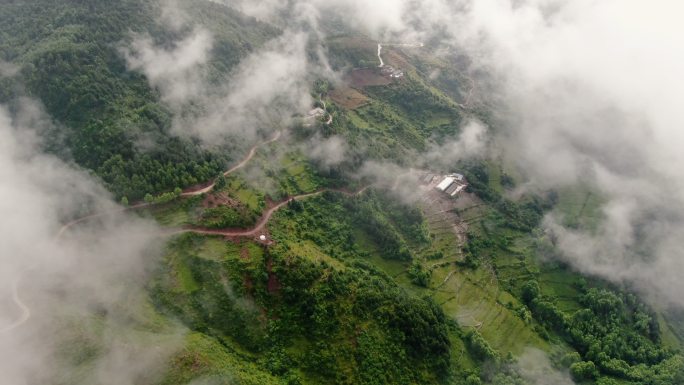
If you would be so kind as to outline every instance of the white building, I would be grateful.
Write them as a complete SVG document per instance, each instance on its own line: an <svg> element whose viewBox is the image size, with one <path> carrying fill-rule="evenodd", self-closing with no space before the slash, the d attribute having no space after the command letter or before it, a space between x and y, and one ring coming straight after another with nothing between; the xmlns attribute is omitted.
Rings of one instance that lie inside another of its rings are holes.
<svg viewBox="0 0 684 385"><path fill-rule="evenodd" d="M309 111L307 115L309 117L314 117L312 118L324 116L326 111L319 107L318 107Z"/></svg>
<svg viewBox="0 0 684 385"><path fill-rule="evenodd" d="M391 78L396 79L404 77L404 72L391 66L383 66L381 70L381 73L386 76L388 76Z"/></svg>
<svg viewBox="0 0 684 385"><path fill-rule="evenodd" d="M444 192L445 191L456 181L453 177L447 176L436 186L437 189Z"/></svg>
<svg viewBox="0 0 684 385"><path fill-rule="evenodd" d="M444 176L442 180L437 184L436 189L449 195L454 198L457 195L467 187L467 182L465 181L465 177L461 174L454 173Z"/></svg>

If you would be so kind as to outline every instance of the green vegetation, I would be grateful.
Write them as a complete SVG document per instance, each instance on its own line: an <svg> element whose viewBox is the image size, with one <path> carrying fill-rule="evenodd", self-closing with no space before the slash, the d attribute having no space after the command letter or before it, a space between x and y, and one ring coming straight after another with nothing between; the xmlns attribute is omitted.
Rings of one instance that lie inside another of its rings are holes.
<svg viewBox="0 0 684 385"><path fill-rule="evenodd" d="M456 133L460 120L460 114L453 106L447 105L445 101L432 94L432 90L420 82L407 81L386 87L369 87L369 93L373 98L370 104L352 111L338 110L332 107L336 117L331 126L326 129L326 134L336 134L344 136L358 154L352 155L362 159L368 158L390 160L403 164L413 158L416 150L420 151L425 149L427 140L436 135L452 135ZM435 117L439 116L444 117L435 125L425 123L426 114ZM423 100L419 108L413 108L417 100Z"/></svg>
<svg viewBox="0 0 684 385"><path fill-rule="evenodd" d="M592 230L599 224L601 197L584 187L509 198L507 192L516 186L516 174L494 159L476 159L450 165L466 174L469 196L445 214L459 224L439 222L425 203L404 204L384 191L372 188L358 195L330 191L287 203L267 224L268 241L236 240L187 234L171 239L149 283L145 309L130 338L140 343L171 333L173 319L187 329L159 383L264 384L525 384L524 375L515 360L531 347L546 353L553 366L583 384L655 385L684 383L684 359L680 351L683 331L670 325L660 310L650 308L627 289L574 273L567 266L544 259L557 251L539 226L545 214L555 209L568 227ZM251 228L268 207L291 196L334 188L350 192L363 182L349 178L369 159L410 166L431 143L457 134L464 116L461 107L466 80L451 64L431 57L406 57L404 80L358 89L369 99L363 106L347 110L325 98L331 84L321 80L314 85L314 97L322 94L334 123L293 127L294 141L339 135L350 143L346 161L332 167L322 167L300 150L278 143L260 148L247 166L226 177L221 172L236 160L224 147L210 153L194 141L170 135L173 116L142 74L128 71L117 49L135 33L149 34L156 43L168 44L184 32L170 31L155 21L158 4L139 1L37 1L0 4L0 59L17 64L18 75L0 80L0 101L17 109L22 96L38 97L57 124L44 135L46 149L93 172L125 207L143 200L151 204L136 212L166 227ZM226 80L240 59L278 34L278 30L211 1L179 2L191 17L212 31L216 42L206 71L212 83ZM375 43L353 35L333 37L328 43L334 68L375 66ZM84 371L102 349L82 331L64 344L63 357ZM181 196L181 188L213 180L217 181L211 192L193 197ZM102 315L83 321L99 332L105 329ZM427 76L439 68L438 78Z"/></svg>
<svg viewBox="0 0 684 385"><path fill-rule="evenodd" d="M140 211L143 216L151 217L161 224L167 226L176 226L191 225L203 227L220 229L225 228L246 228L255 224L265 208L266 204L264 195L248 187L245 181L235 175L225 179L225 185L222 190L215 187L210 193L188 197L181 197L178 189L172 193L164 193L156 197L148 193L145 198L145 202L154 204Z"/></svg>
<svg viewBox="0 0 684 385"><path fill-rule="evenodd" d="M272 199L279 200L289 196L313 192L331 183L329 180L320 174L300 151L287 151L282 154L283 146L273 145L269 150L260 152L260 156L255 158L245 173L260 174L257 178L252 177L250 182L252 186L269 191Z"/></svg>
<svg viewBox="0 0 684 385"><path fill-rule="evenodd" d="M449 340L447 336L448 325L443 314L433 302L412 296L401 289L383 274L359 265L351 264L342 269L295 254L286 245L270 248L267 252L246 242L224 253L222 258L208 258L196 253L209 239L187 234L172 243L167 261L154 284L153 295L159 307L179 318L193 330L216 339L256 364L265 373L305 382L350 383L369 384L393 382L397 379L410 383L426 383L447 375L449 367Z"/></svg>
<svg viewBox="0 0 684 385"><path fill-rule="evenodd" d="M149 193L154 194L211 180L224 166L229 159L209 153L195 143L169 134L172 116L141 74L128 71L117 47L131 38L131 32L148 34L161 41L168 39L171 33L155 23L154 18L158 11L154 4L136 0L112 2L102 1L70 2L69 1L8 2L0 5L0 59L11 62L20 67L20 72L14 79L0 83L4 103L16 104L24 94L38 98L58 124L54 132L47 132L47 148L95 172L118 198L125 197L130 201L138 201ZM225 74L254 46L262 43L277 32L273 28L244 17L229 8L207 1L199 1L188 8L192 15L214 34L216 41L209 72L215 77Z"/></svg>
<svg viewBox="0 0 684 385"><path fill-rule="evenodd" d="M632 294L622 292L598 281L581 278L564 268L532 260L521 247L527 243L527 249L536 253L539 246L544 251L550 247L545 241L523 242L540 220L542 213L556 203L555 194L549 194L545 200L533 197L523 198L517 202L509 202L490 186L488 170L481 164L469 164L466 168L471 190L491 205L487 214L478 218L480 228L472 229L466 246L468 266L475 268L491 263L502 287L520 299L520 317L527 319L529 313L539 325L530 324L541 337L555 344L566 344L576 350L572 359L564 359L562 363L578 381L605 381L611 377L630 384L667 384L681 382L684 371L684 360L678 352L663 347L661 341L661 327L656 314ZM517 255L517 261L511 264L502 253Z"/></svg>
<svg viewBox="0 0 684 385"><path fill-rule="evenodd" d="M468 319L457 316L449 320L453 301L441 302L440 270L426 267L427 257L419 258L430 239L415 223L424 223L420 211L395 203L384 195L369 191L358 197L350 198L338 193L328 193L299 202L293 202L275 216L270 228L276 243L266 251L244 253L232 248L222 258L193 256L191 251L204 249L191 242L207 242L201 237L185 236L182 246L174 245L173 250L187 250L186 266L220 276L186 279L183 273L163 273L162 277L179 277L176 285L190 297L213 291L209 296L195 301L169 295L171 289L158 290L161 307L180 317L189 316L187 324L239 349L247 349L268 373L288 378L296 376L303 383L316 383L326 378L338 383L385 383L396 377L423 383L449 378L495 384L525 383L506 354L532 345L549 351L558 366L567 368L579 382L616 378L633 383L676 383L682 374L681 356L659 346L660 332L656 316L633 296L590 285L568 272L561 273L528 257L521 260L519 255L534 250L534 243L520 250L522 238L529 234L508 222L516 223L518 217L491 213L481 225L489 232L489 240L472 233L466 251L480 262L474 266L463 264L449 282L461 281L455 292L462 296L472 293L480 296L479 301L496 301L499 315L492 319L483 318L470 328ZM422 346L427 337L411 342L406 335L398 341L384 333L394 327L390 317L398 312L394 302L407 298L406 311L426 312L416 300L423 297L436 320L441 318L443 342ZM402 363L416 370L402 370L389 362L401 362L401 349L437 355L430 360L442 363L436 366L418 362ZM382 226L387 237L361 237L356 229L365 223ZM220 301L231 309L231 315L211 318L218 311L210 301L227 294L231 297ZM558 309L559 296L554 293L574 295L574 307L566 311ZM411 261L403 266L407 278L388 276L386 266ZM476 280L492 266L496 280L481 288ZM453 358L454 345L464 346L469 357ZM225 282L213 289L195 287L193 282ZM403 258L396 259L396 242L400 242L408 254ZM498 292L492 300L475 293L496 288ZM486 363L495 364L496 372L479 372L477 368ZM384 309L383 300L393 304L389 313L382 315L370 309ZM548 349L555 345L567 353L559 356ZM574 291L559 286L558 279L567 281ZM378 298L368 308L360 307L369 298ZM390 265L377 264L375 255L388 260ZM514 333L499 329L512 326L522 329ZM193 302L209 309L205 315ZM518 264L509 265L510 252ZM184 302L195 307L178 309ZM253 310L249 316L240 305ZM391 294L388 298L373 290ZM506 242L497 240L504 233ZM278 343L269 345L276 335ZM427 374L443 373L435 378ZM397 341L407 343L398 348ZM518 271L516 280L511 270Z"/></svg>

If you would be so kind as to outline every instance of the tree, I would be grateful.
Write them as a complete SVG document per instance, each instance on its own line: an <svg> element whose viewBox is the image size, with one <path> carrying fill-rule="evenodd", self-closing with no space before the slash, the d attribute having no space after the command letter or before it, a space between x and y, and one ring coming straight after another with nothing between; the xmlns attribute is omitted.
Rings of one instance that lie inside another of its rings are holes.
<svg viewBox="0 0 684 385"><path fill-rule="evenodd" d="M129 204L129 201L127 197L125 196L124 195L121 199L121 205L126 206L130 205Z"/></svg>
<svg viewBox="0 0 684 385"><path fill-rule="evenodd" d="M469 349L474 356L480 360L484 361L487 360L498 361L500 357L498 352L494 350L482 336L478 332L473 330L466 335L465 341Z"/></svg>
<svg viewBox="0 0 684 385"><path fill-rule="evenodd" d="M466 384L469 385L481 385L482 383L482 382L478 375L472 374L466 378Z"/></svg>
<svg viewBox="0 0 684 385"><path fill-rule="evenodd" d="M412 283L422 287L428 287L430 280L431 275L431 271L426 269L417 261L412 264L408 271L408 274L411 279Z"/></svg>
<svg viewBox="0 0 684 385"><path fill-rule="evenodd" d="M572 365L581 361L581 357L579 353L575 351L565 354L561 360L561 364L565 366L565 367L569 367Z"/></svg>
<svg viewBox="0 0 684 385"><path fill-rule="evenodd" d="M570 372L574 379L578 381L594 379L598 374L595 364L591 361L582 361L574 363L570 366Z"/></svg>
<svg viewBox="0 0 684 385"><path fill-rule="evenodd" d="M219 191L223 189L227 186L227 181L224 175L222 174L221 174L215 179L215 183L213 189L215 191Z"/></svg>
<svg viewBox="0 0 684 385"><path fill-rule="evenodd" d="M525 303L529 305L535 299L539 296L540 292L540 288L538 282L535 280L531 280L526 282L522 289L522 299Z"/></svg>

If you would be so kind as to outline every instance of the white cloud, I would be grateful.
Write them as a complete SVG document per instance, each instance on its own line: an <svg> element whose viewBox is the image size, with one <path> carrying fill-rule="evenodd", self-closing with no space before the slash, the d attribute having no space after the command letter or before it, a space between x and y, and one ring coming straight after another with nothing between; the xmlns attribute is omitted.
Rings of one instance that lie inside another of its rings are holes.
<svg viewBox="0 0 684 385"><path fill-rule="evenodd" d="M169 48L156 45L151 37L147 35L141 35L135 36L130 48L121 49L127 61L129 68L142 71L147 77L151 85L159 89L164 100L172 104L182 104L200 95L203 89L203 75L202 66L208 62L213 44L213 37L207 30L200 28L195 28L192 33Z"/></svg>
<svg viewBox="0 0 684 385"><path fill-rule="evenodd" d="M508 135L508 147L537 184L552 187L583 181L591 183L609 200L603 209L605 220L595 234L561 229L551 216L546 222L560 237L560 244L569 262L586 272L600 274L610 279L632 283L671 303L684 305L678 294L684 287L676 278L684 272L684 257L674 245L681 245L676 234L684 228L684 173L679 165L684 161L684 118L679 111L679 102L684 96L684 78L680 73L684 65L684 53L677 49L684 41L684 28L677 18L684 6L675 1L642 2L636 1L484 1L470 3L459 42L479 59L479 64L505 80L497 88L504 102L499 115Z"/></svg>
<svg viewBox="0 0 684 385"><path fill-rule="evenodd" d="M449 138L441 144L433 144L426 153L421 155L421 161L427 167L438 168L448 172L448 168L453 167L456 162L460 160L484 155L486 150L488 130L486 126L478 120L470 119L463 125L457 138Z"/></svg>
<svg viewBox="0 0 684 385"><path fill-rule="evenodd" d="M292 113L305 111L310 102L306 80L313 67L307 57L307 36L323 36L320 30L312 34L307 28L322 29L333 14L367 31L372 38L380 40L397 35L410 40L420 37L442 37L444 46L456 48L472 60L469 70L489 74L478 78L480 91L490 98L498 133L504 135L509 154L538 186L556 187L581 181L591 183L607 197L606 221L596 234L580 234L591 240L576 248L571 241L562 243L569 261L588 272L598 272L616 280L674 282L684 271L678 267L684 256L677 250L677 231L684 228L684 174L679 165L684 162L684 118L678 109L684 97L684 50L684 28L678 19L684 9L684 5L674 0L658 0L648 3L637 0L468 0L380 1L371 3L352 0L304 0L296 1L273 0L258 2L239 1L226 3L264 20L277 22L288 30L284 36L245 60L221 95L202 105L209 108L198 119L182 121L175 126L211 142L223 134L254 136L256 131L270 125L287 122ZM206 62L204 40L198 38L178 43L178 50L186 46L194 59L169 72L148 70L151 79L180 78L179 86L171 86L168 95L197 95L193 86L184 81L188 69ZM137 59L153 69L176 58L175 51L166 52L140 43L140 51L152 53ZM478 145L461 145L474 137L466 135L438 151L463 154ZM670 289L662 287L648 289L683 306L676 293L683 288ZM290 26L281 19L293 8L299 11ZM607 271L595 260L614 262L613 271ZM437 55L452 51L436 51L442 47L426 47ZM645 253L648 259L636 257Z"/></svg>
<svg viewBox="0 0 684 385"><path fill-rule="evenodd" d="M40 140L35 129L25 123L48 121L36 104L23 100L15 117L0 106L0 216L0 289L3 298L0 302L0 371L3 383L12 384L46 383L58 376L71 376L75 369L64 357L64 346L69 346L68 352L76 352L84 347L78 344L87 340L99 349L92 359L95 369L87 374L93 383L131 384L162 366L166 356L174 351L170 339L160 343L166 350L143 345L135 338L130 338L137 314L141 308L141 293L149 269L154 262L156 229L152 224L113 213L70 230L57 237L64 222L88 212L114 210L117 206L109 201L109 194L86 174L51 156L40 154ZM87 326L95 321L107 326L100 333L88 333Z"/></svg>
<svg viewBox="0 0 684 385"><path fill-rule="evenodd" d="M307 111L313 103L309 93L309 73L311 69L306 54L307 35L303 33L288 32L243 60L230 78L229 82L221 87L216 93L204 95L201 100L202 110L198 115L176 121L175 129L178 133L195 135L209 143L214 143L226 137L238 137L253 140L260 129L266 131L286 126L295 113Z"/></svg>
<svg viewBox="0 0 684 385"><path fill-rule="evenodd" d="M328 138L313 137L306 145L305 150L313 160L320 162L325 167L329 168L341 164L347 157L348 146L346 142L342 137L336 136L332 136Z"/></svg>

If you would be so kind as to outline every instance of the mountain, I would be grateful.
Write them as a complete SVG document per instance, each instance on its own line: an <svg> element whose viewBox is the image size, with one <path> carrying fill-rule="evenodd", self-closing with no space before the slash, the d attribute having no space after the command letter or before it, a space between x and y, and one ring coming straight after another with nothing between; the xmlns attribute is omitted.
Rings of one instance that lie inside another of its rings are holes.
<svg viewBox="0 0 684 385"><path fill-rule="evenodd" d="M425 43L383 44L369 37L369 32L336 16L322 29L307 19L307 8L259 18L246 15L243 2L183 1L30 0L2 2L0 12L0 101L15 117L23 114L28 99L36 103L50 122L36 127L40 151L87 173L111 195L128 217L151 224L155 247L145 249L146 262L137 267L143 282L120 297L121 287L112 288L115 305L88 304L86 313L70 314L69 295L59 296L58 334L44 369L53 384L548 384L684 384L681 323L671 310L651 303L634 288L582 273L555 257L559 252L555 234L542 226L545 214L560 214L568 228L592 230L601 219L602 196L589 186L525 189L526 172L508 158L495 134L504 130L492 104L461 57L453 59ZM144 41L153 53L182 52L166 63L171 68L198 53L175 49L203 33L210 37L205 61L176 73L170 70L158 78L144 65L131 64L131 48ZM111 212L83 202L79 208L57 215L64 225L55 238L99 228ZM189 127L215 124L241 127L241 134L208 141ZM180 102L168 96L168 85L179 78L191 86ZM140 358L135 366L111 364L126 355ZM307 35L300 53L296 45L302 35ZM451 178L441 190L435 186Z"/></svg>

